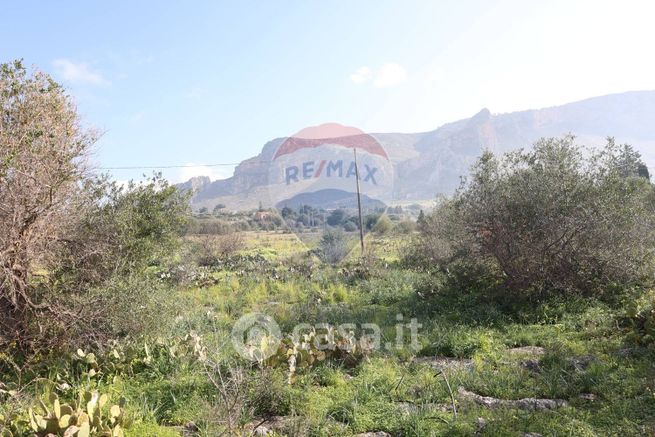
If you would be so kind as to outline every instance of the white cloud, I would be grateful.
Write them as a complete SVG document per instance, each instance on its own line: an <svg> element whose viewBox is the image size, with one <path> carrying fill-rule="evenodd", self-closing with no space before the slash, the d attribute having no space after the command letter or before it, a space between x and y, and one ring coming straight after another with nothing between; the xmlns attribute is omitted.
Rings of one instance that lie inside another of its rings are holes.
<svg viewBox="0 0 655 437"><path fill-rule="evenodd" d="M373 83L377 87L388 87L397 85L405 81L407 77L406 71L403 67L398 64L394 63L388 63L379 68Z"/></svg>
<svg viewBox="0 0 655 437"><path fill-rule="evenodd" d="M372 75L371 69L365 66L361 66L363 67L358 68L355 72L350 75L350 78L353 83L359 84L367 82L371 79Z"/></svg>
<svg viewBox="0 0 655 437"><path fill-rule="evenodd" d="M96 85L107 85L110 83L98 72L92 71L86 63L76 62L66 59L57 59L52 62L57 74L67 81L72 83Z"/></svg>
<svg viewBox="0 0 655 437"><path fill-rule="evenodd" d="M370 67L364 66L358 68L355 72L350 75L350 80L356 84L363 84L372 81L372 84L376 87L381 88L394 86L406 81L407 77L407 72L402 66L396 63L386 63L374 71Z"/></svg>

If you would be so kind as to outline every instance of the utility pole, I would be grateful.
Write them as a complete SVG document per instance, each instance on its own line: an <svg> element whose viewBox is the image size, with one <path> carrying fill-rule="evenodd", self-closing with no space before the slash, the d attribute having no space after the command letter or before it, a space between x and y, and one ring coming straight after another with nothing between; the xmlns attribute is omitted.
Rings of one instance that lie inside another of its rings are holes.
<svg viewBox="0 0 655 437"><path fill-rule="evenodd" d="M362 215L361 199L359 173L358 168L356 148L353 148L354 154L354 158L356 178L357 201L358 209L359 225L360 241L361 251L361 255L364 256L364 252L365 248L364 243L363 222Z"/></svg>

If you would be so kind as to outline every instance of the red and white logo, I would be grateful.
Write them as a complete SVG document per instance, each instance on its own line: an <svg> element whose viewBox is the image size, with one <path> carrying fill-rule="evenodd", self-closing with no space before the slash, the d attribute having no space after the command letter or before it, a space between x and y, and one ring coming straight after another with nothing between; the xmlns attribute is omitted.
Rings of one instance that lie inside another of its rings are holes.
<svg viewBox="0 0 655 437"><path fill-rule="evenodd" d="M386 151L374 137L356 128L330 123L304 129L284 140L275 152L270 163L269 182L271 201L278 208L307 205L328 210L340 208L347 209L356 207L356 198L358 187L363 208L368 210L385 208L393 193L393 166Z"/></svg>

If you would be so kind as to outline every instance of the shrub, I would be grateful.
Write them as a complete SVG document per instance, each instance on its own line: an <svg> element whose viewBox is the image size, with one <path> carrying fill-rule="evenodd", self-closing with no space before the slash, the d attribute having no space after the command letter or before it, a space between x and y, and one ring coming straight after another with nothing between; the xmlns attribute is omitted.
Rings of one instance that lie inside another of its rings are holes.
<svg viewBox="0 0 655 437"><path fill-rule="evenodd" d="M30 75L18 60L10 64L0 64L0 106L2 113L0 120L0 347L13 343L25 348L32 347L35 324L47 322L47 317L36 320L39 314L50 311L51 306L45 302L42 294L34 288L36 264L42 269L67 236L68 224L76 219L86 202L80 187L86 179L85 159L98 134L83 128L71 98L66 95L65 90L44 73L36 72Z"/></svg>
<svg viewBox="0 0 655 437"><path fill-rule="evenodd" d="M655 345L655 291L650 291L639 299L634 299L627 308L626 313L626 318L631 329L629 338L638 344L651 346Z"/></svg>
<svg viewBox="0 0 655 437"><path fill-rule="evenodd" d="M223 220L214 218L203 218L191 217L186 228L186 234L216 234L221 235L233 232L233 226L229 223ZM246 222L242 222L237 224L239 225Z"/></svg>
<svg viewBox="0 0 655 437"><path fill-rule="evenodd" d="M466 259L476 264L488 264L498 271L511 292L558 290L570 292L597 292L610 283L628 284L641 278L653 261L649 250L655 242L653 231L655 198L653 188L645 176L639 154L628 145L617 146L611 138L603 149L587 151L575 144L571 135L560 139L543 139L536 143L533 150L512 152L499 158L486 151L473 168L471 175L452 200L443 201L434 213L422 220L420 252L426 261L445 267L455 259Z"/></svg>
<svg viewBox="0 0 655 437"><path fill-rule="evenodd" d="M331 226L337 226L341 224L347 219L347 212L341 209L337 209L333 211L332 211L328 217L327 218L327 224Z"/></svg>
<svg viewBox="0 0 655 437"><path fill-rule="evenodd" d="M393 224L387 215L381 215L373 227L372 228L372 232L383 235L389 233L393 227Z"/></svg>
<svg viewBox="0 0 655 437"><path fill-rule="evenodd" d="M349 252L349 246L345 235L342 231L334 230L327 230L323 235L320 241L318 252L320 258L325 262L334 264L342 260Z"/></svg>
<svg viewBox="0 0 655 437"><path fill-rule="evenodd" d="M156 260L167 256L179 246L180 237L183 232L188 208L188 198L162 178L160 174L155 174L150 180L140 183L129 182L126 186L102 180L92 181L87 189L93 201L86 212L75 224L74 228L57 253L57 264L52 266L54 273L52 277L61 283L67 283L70 288L102 283L113 276L139 273Z"/></svg>
<svg viewBox="0 0 655 437"><path fill-rule="evenodd" d="M405 235L413 233L416 229L417 227L415 222L411 220L402 220L395 225L393 231L398 234L403 234Z"/></svg>
<svg viewBox="0 0 655 437"><path fill-rule="evenodd" d="M203 266L213 266L219 263L221 260L237 254L241 250L245 248L245 242L241 234L237 232L233 232L225 235L200 235L197 241L197 249L198 265Z"/></svg>
<svg viewBox="0 0 655 437"><path fill-rule="evenodd" d="M357 231L358 228L356 224L351 221L346 221L348 222L345 222L343 227L345 232L353 232Z"/></svg>
<svg viewBox="0 0 655 437"><path fill-rule="evenodd" d="M473 258L471 252L474 246L474 239L467 233L458 211L457 206L453 200L442 198L437 201L435 209L431 214L423 216L417 223L418 234L410 242L405 253L405 261L428 269L439 269L446 271L455 261L464 259L469 260Z"/></svg>
<svg viewBox="0 0 655 437"><path fill-rule="evenodd" d="M378 213L372 213L364 216L362 222L363 220L363 226L365 230L372 230L382 215Z"/></svg>

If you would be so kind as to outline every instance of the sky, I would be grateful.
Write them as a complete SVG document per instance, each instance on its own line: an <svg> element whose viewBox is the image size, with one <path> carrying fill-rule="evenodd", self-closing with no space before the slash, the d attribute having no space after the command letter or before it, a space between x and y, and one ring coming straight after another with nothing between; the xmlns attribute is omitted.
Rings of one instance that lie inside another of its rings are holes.
<svg viewBox="0 0 655 437"><path fill-rule="evenodd" d="M655 89L655 1L388 1L384 0L338 1L113 1L109 2L0 0L0 63L22 58L26 64L47 72L68 89L85 123L104 132L91 157L98 171L110 167L195 165L187 168L162 169L163 175L176 183L199 174L221 179L230 175L234 166L205 167L201 164L234 163L256 155L268 140L293 134L305 127L334 121L370 132L416 132L432 130L447 122L469 117L485 107L496 113L551 106L609 93ZM110 170L116 180L137 178L151 169Z"/></svg>

